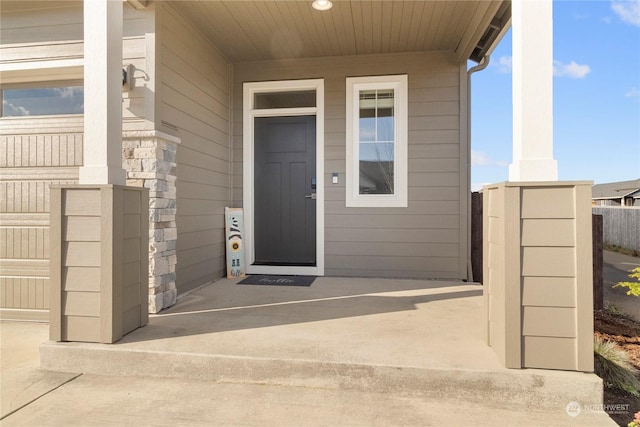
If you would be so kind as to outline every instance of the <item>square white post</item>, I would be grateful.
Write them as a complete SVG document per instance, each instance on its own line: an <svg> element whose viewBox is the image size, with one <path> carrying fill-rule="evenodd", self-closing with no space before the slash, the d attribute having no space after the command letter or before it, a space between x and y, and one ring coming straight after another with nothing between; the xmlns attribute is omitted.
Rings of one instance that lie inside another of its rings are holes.
<svg viewBox="0 0 640 427"><path fill-rule="evenodd" d="M553 158L553 25L551 0L512 0L513 51L512 55L513 71L513 162L509 168L509 181L515 182L524 181L554 181L558 180L557 163Z"/></svg>
<svg viewBox="0 0 640 427"><path fill-rule="evenodd" d="M118 0L84 0L84 133L83 166L79 171L79 184L105 184L126 185L125 173L122 167L122 54L123 2Z"/></svg>

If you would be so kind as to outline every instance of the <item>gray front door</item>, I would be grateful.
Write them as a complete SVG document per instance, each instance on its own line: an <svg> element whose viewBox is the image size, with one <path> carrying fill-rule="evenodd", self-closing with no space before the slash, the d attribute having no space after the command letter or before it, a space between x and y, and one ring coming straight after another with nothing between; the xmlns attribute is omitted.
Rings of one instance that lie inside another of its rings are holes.
<svg viewBox="0 0 640 427"><path fill-rule="evenodd" d="M316 266L316 260L316 175L316 116L295 116L291 117L255 117L254 128L254 213L255 265Z"/></svg>

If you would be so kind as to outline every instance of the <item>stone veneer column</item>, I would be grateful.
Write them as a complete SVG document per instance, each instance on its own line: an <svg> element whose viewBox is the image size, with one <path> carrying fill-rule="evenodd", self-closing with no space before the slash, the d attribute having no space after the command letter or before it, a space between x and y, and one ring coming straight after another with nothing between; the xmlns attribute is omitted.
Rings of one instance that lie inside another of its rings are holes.
<svg viewBox="0 0 640 427"><path fill-rule="evenodd" d="M176 218L176 160L177 146L180 142L179 138L156 131L125 131L123 135L123 167L126 172L126 182L128 186L144 187L149 189L149 294L148 305L150 313L156 313L163 309L175 304L177 295L175 270L177 261L176 250L177 235Z"/></svg>

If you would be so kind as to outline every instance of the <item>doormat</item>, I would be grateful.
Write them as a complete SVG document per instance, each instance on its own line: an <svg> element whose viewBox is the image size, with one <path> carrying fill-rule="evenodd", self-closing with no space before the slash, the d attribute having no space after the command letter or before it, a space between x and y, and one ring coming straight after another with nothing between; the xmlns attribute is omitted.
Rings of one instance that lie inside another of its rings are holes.
<svg viewBox="0 0 640 427"><path fill-rule="evenodd" d="M285 286L310 286L316 278L315 276L299 276L277 275L251 275L237 283L239 284L260 285Z"/></svg>

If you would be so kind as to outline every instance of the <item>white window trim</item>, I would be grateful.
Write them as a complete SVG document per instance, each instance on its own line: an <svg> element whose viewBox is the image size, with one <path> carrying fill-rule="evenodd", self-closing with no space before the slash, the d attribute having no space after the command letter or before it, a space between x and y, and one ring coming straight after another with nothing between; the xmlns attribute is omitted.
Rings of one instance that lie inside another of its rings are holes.
<svg viewBox="0 0 640 427"><path fill-rule="evenodd" d="M17 83L48 82L54 80L78 80L82 81L84 77L83 72L83 58L75 58L73 59L65 59L41 61L25 61L4 63L0 64L0 79L4 84Z"/></svg>
<svg viewBox="0 0 640 427"><path fill-rule="evenodd" d="M324 102L324 79L314 79L310 80L300 80L253 82L243 84L243 197L245 236L244 240L245 248L245 258L248 274L312 275L323 276L325 259L324 248ZM254 223L254 208L253 204L254 186L254 117L301 116L304 115L316 115L316 251L316 266L274 266L252 265L255 260ZM316 107L265 109L254 109L254 97L256 93L316 90Z"/></svg>
<svg viewBox="0 0 640 427"><path fill-rule="evenodd" d="M346 207L408 207L408 79L407 75L384 76L355 77L346 79ZM394 120L395 143L394 150L394 194L359 194L359 91L374 89L394 89Z"/></svg>

